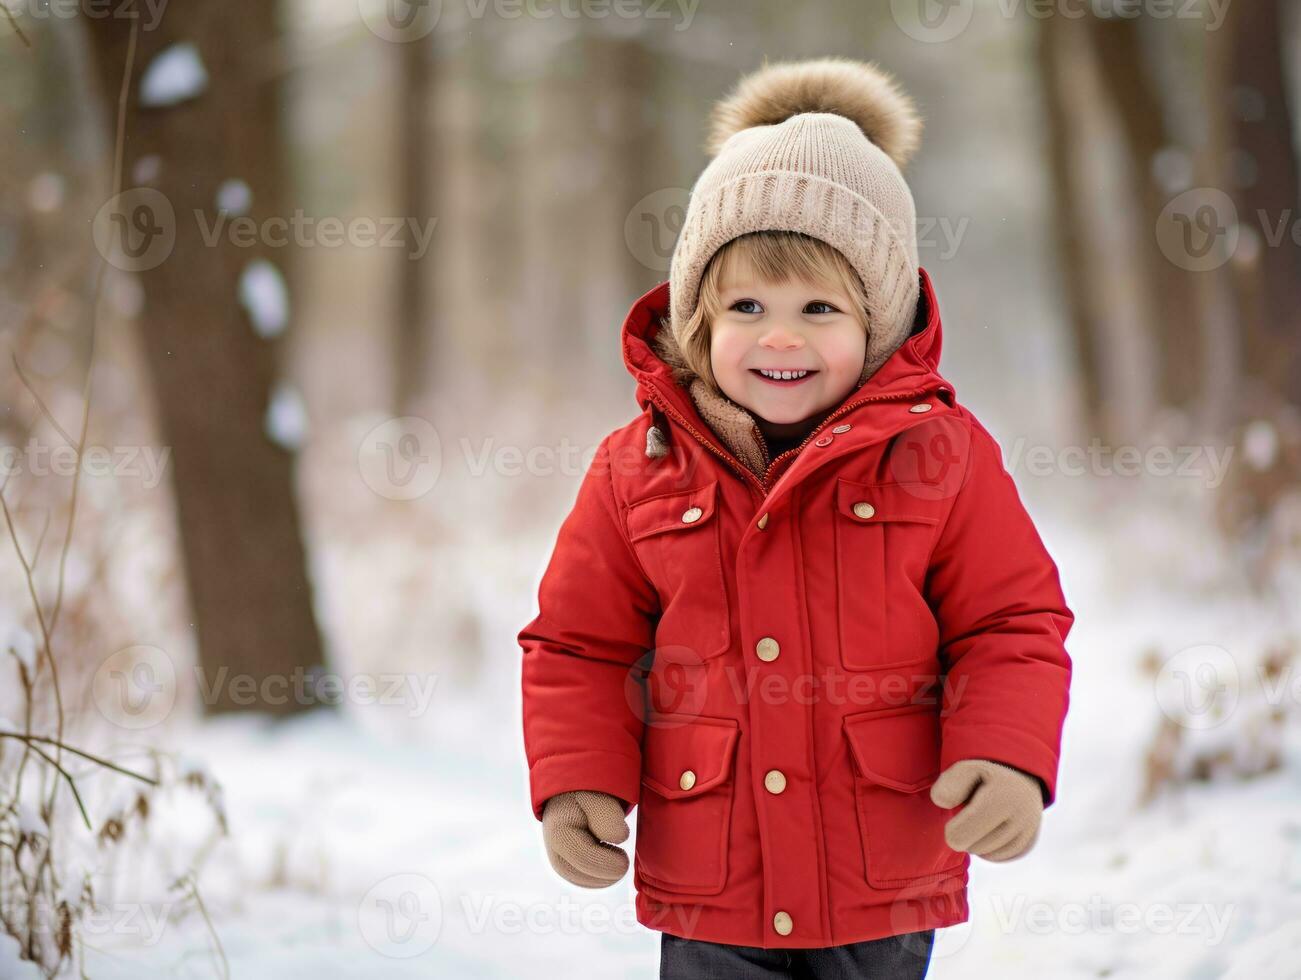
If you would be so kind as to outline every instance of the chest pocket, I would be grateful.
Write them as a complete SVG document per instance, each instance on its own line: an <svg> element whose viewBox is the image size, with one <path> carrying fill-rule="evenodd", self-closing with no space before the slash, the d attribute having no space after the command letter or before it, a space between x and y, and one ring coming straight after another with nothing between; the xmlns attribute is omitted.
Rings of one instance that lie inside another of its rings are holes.
<svg viewBox="0 0 1301 980"><path fill-rule="evenodd" d="M656 636L657 645L679 645L697 653L703 661L726 653L730 639L730 618L723 570L718 503L718 485L716 480L696 488L653 496L633 503L627 511L626 521L630 543L660 596L662 612Z"/></svg>
<svg viewBox="0 0 1301 980"><path fill-rule="evenodd" d="M841 477L836 482L834 523L838 629L843 667L853 670L891 669L923 662L934 656L938 636L933 615L922 594L926 568L939 525L942 501L935 499L935 489L926 483L861 483Z"/></svg>

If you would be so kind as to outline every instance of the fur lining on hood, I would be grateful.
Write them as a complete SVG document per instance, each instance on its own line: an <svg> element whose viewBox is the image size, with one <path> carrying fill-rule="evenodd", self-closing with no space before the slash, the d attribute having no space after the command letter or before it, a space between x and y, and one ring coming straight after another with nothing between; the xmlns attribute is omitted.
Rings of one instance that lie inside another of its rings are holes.
<svg viewBox="0 0 1301 980"><path fill-rule="evenodd" d="M762 479L770 462L766 441L753 415L747 410L727 397L723 392L711 386L688 366L670 326L669 318L661 316L660 327L651 343L652 349L672 371L674 381L688 392L702 418L719 437L738 460Z"/></svg>

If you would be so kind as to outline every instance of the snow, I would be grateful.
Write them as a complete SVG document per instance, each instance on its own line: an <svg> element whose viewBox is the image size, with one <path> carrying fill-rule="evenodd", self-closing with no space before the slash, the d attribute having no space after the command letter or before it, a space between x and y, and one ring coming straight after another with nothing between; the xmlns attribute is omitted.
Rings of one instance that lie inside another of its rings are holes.
<svg viewBox="0 0 1301 980"><path fill-rule="evenodd" d="M1301 922L1292 922L1248 943L1234 951L1233 965L1223 976L1223 980L1256 980L1260 978L1273 978L1296 977L1301 971Z"/></svg>
<svg viewBox="0 0 1301 980"><path fill-rule="evenodd" d="M176 773L178 780L193 777L211 780L213 775L204 760L185 753L178 753L175 759Z"/></svg>
<svg viewBox="0 0 1301 980"><path fill-rule="evenodd" d="M265 428L269 438L284 448L293 451L300 450L306 441L308 430L308 418L305 403L300 392L291 385L281 383L276 386L269 401L265 421Z"/></svg>
<svg viewBox="0 0 1301 980"><path fill-rule="evenodd" d="M216 197L216 202L218 210L234 216L246 215L252 200L252 192L247 183L238 179L228 179L219 186Z"/></svg>
<svg viewBox="0 0 1301 980"><path fill-rule="evenodd" d="M59 209L65 200L66 192L65 180L62 175L46 171L33 176L28 186L28 202L33 210L44 213L51 213Z"/></svg>
<svg viewBox="0 0 1301 980"><path fill-rule="evenodd" d="M0 930L0 976L8 980L42 980L42 975L39 969L31 963L20 958L21 947L18 941Z"/></svg>
<svg viewBox="0 0 1301 980"><path fill-rule="evenodd" d="M18 821L18 826L20 833L47 837L49 832L48 826L33 803L25 799L19 801L17 809Z"/></svg>
<svg viewBox="0 0 1301 980"><path fill-rule="evenodd" d="M132 167L132 177L135 184L140 185L146 185L151 184L157 179L161 172L161 157L156 154L147 154L140 157Z"/></svg>
<svg viewBox="0 0 1301 980"><path fill-rule="evenodd" d="M180 42L167 48L158 54L146 69L141 80L140 93L141 104L150 107L162 107L174 105L199 96L207 89L208 76L197 48L191 42Z"/></svg>
<svg viewBox="0 0 1301 980"><path fill-rule="evenodd" d="M25 668L29 677L33 677L35 672L37 650L35 641L29 631L15 624L9 624L3 627L3 649L15 657Z"/></svg>
<svg viewBox="0 0 1301 980"><path fill-rule="evenodd" d="M203 868L198 882L235 976L247 978L425 977L546 978L565 975L655 978L660 936L634 922L631 875L604 891L574 887L550 870L529 804L518 717L518 652L512 637L535 601L520 573L519 553L544 554L552 540L542 532L536 541L510 543L513 564L483 550L471 595L482 593L488 660L476 675L459 680L441 676L433 705L421 713L355 703L274 724L259 718L225 716L199 723L176 721L165 742L184 746L183 771L198 766L222 783L231 831ZM1286 614L1215 583L1210 560L1167 546L1189 527L1188 516L1169 508L1120 517L1081 514L1069 522L1036 516L1078 618L1068 643L1074 666L1071 706L1064 735L1058 799L1046 814L1038 842L1026 857L1002 864L972 860L969 922L939 932L928 976L1129 980L1298 977L1301 936L1301 731L1292 723L1284 735L1282 768L1248 778L1188 783L1141 807L1145 754L1164 715L1163 681L1141 667L1150 646L1163 661L1208 643L1232 653L1240 676L1238 710L1255 710L1251 665L1289 623ZM86 966L96 980L172 975L212 968L204 926L196 916L175 915L152 943L127 934L97 935ZM370 596L326 568L322 602L353 614L385 597L393 582L382 560L371 571ZM197 812L157 810L154 833L175 844L199 837ZM365 520L366 538L411 533L413 518L405 511L393 529ZM396 562L424 560L408 538L406 547L373 551ZM1215 744L1227 734L1213 727L1189 732ZM1285 709L1295 714L1296 687L1284 688ZM425 579L424 593L450 600ZM401 616L401 604L388 604L385 616Z"/></svg>
<svg viewBox="0 0 1301 980"><path fill-rule="evenodd" d="M589 893L555 877L546 861L509 731L475 732L488 715L469 706L448 709L437 733L414 739L386 733L348 709L296 718L273 727L256 718L222 717L177 736L224 784L233 838L222 844L200 878L201 894L215 921L234 976L257 978L552 976L573 975L572 963L589 960L630 966L634 976L653 976L658 940L631 921L631 881L606 891ZM122 936L100 936L88 956L88 971L95 980L124 980L144 975L166 975L207 948L201 923L189 919L169 925L153 947Z"/></svg>
<svg viewBox="0 0 1301 980"><path fill-rule="evenodd" d="M289 301L287 284L279 270L268 260L258 259L249 263L242 272L238 288L240 302L248 314L256 332L263 338L273 338L283 333L288 324L289 312Z"/></svg>
<svg viewBox="0 0 1301 980"><path fill-rule="evenodd" d="M1274 462L1279 452L1278 435L1271 422L1263 420L1254 420L1245 427L1243 438L1243 451L1246 459L1254 469L1261 471L1267 470Z"/></svg>

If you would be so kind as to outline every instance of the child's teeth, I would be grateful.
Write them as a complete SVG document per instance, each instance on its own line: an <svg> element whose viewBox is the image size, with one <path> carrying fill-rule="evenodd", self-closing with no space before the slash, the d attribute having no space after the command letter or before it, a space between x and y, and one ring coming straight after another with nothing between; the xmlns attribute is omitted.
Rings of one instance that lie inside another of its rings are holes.
<svg viewBox="0 0 1301 980"><path fill-rule="evenodd" d="M783 380L791 380L803 377L808 373L806 370L794 371L773 371L760 369L760 373L771 378Z"/></svg>

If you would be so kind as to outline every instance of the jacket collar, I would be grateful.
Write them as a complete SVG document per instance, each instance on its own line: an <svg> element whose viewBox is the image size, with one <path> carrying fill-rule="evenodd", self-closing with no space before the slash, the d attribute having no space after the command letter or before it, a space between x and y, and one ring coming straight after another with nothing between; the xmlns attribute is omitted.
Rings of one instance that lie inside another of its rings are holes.
<svg viewBox="0 0 1301 980"><path fill-rule="evenodd" d="M718 452L718 441L747 470L764 483L772 476L766 443L752 413L710 386L687 366L669 327L669 282L661 282L635 301L622 326L623 361L637 383L636 398L642 411L660 410L688 428L695 437ZM875 373L853 390L827 417L856 413L860 403L916 396L919 390L945 390L952 396L952 386L938 373L943 334L939 306L929 273L919 268L920 294L914 330ZM648 438L648 456L654 454Z"/></svg>

